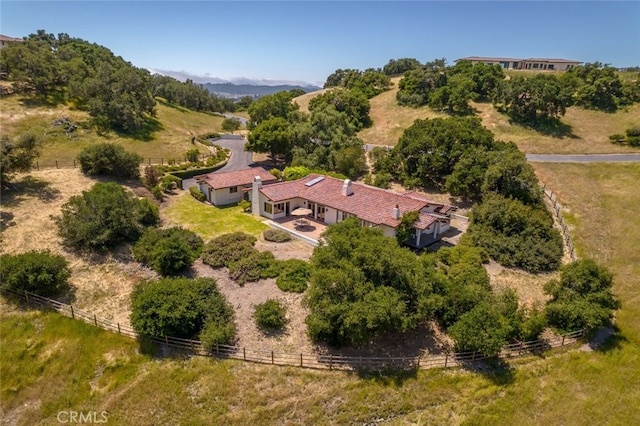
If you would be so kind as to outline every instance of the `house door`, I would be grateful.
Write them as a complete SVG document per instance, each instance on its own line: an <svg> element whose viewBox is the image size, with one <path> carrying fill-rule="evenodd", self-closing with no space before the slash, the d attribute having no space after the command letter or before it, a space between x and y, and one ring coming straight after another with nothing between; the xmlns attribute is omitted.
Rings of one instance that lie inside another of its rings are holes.
<svg viewBox="0 0 640 426"><path fill-rule="evenodd" d="M321 221L319 222L324 222L325 220L325 206L321 205L318 205L317 208L317 220Z"/></svg>
<svg viewBox="0 0 640 426"><path fill-rule="evenodd" d="M286 202L285 205L285 215L288 216L290 215L290 202Z"/></svg>

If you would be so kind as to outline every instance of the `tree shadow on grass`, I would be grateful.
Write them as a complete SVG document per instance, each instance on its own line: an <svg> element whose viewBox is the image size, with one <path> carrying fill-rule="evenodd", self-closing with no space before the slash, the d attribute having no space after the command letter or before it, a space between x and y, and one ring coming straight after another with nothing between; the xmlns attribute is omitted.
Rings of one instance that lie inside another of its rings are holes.
<svg viewBox="0 0 640 426"><path fill-rule="evenodd" d="M496 385L502 386L512 384L515 380L515 369L508 363L505 360L497 358L489 358L478 361L472 361L462 364L461 368L482 375Z"/></svg>
<svg viewBox="0 0 640 426"><path fill-rule="evenodd" d="M157 119L153 117L147 117L144 124L141 129L133 132L115 131L119 136L132 138L136 140L147 142L154 140L154 133L155 133L164 129L164 127L161 122Z"/></svg>
<svg viewBox="0 0 640 426"><path fill-rule="evenodd" d="M418 367L407 369L388 369L375 371L369 370L357 370L356 374L359 378L377 383L386 386L401 386L408 380L417 378Z"/></svg>
<svg viewBox="0 0 640 426"><path fill-rule="evenodd" d="M13 189L9 191L6 190L2 191L2 204L5 206L16 207L23 201L28 198L36 198L41 201L46 202L52 202L60 196L60 192L58 189L51 187L51 183L29 175L12 185Z"/></svg>
<svg viewBox="0 0 640 426"><path fill-rule="evenodd" d="M565 138L578 139L579 137L573 133L573 129L571 125L564 123L559 119L554 118L552 119L540 120L539 122L533 123L512 119L508 120L511 125L519 126L523 128L533 130L543 135L560 139Z"/></svg>
<svg viewBox="0 0 640 426"><path fill-rule="evenodd" d="M60 105L65 103L65 94L62 92L52 91L45 96L39 95L32 97L24 97L19 100L20 104L25 108L53 107Z"/></svg>

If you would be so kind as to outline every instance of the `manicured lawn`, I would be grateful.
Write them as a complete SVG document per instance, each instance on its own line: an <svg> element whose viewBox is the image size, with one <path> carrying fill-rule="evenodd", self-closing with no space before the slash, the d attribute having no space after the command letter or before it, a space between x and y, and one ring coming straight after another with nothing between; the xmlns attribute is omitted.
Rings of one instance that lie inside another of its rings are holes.
<svg viewBox="0 0 640 426"><path fill-rule="evenodd" d="M243 232L257 236L269 227L250 214L242 212L241 208L236 205L217 207L199 202L192 197L188 191L182 191L170 205L162 211L162 215L168 219L171 223L182 226L200 234L206 241L222 234L233 232Z"/></svg>

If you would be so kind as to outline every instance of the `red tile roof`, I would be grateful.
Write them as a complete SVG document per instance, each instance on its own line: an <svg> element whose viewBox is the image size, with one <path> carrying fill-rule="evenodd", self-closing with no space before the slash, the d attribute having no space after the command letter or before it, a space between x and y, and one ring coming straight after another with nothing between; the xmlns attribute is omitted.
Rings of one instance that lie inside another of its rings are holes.
<svg viewBox="0 0 640 426"><path fill-rule="evenodd" d="M400 219L393 219L393 209L398 205L400 212L400 218L405 212L418 211L429 205L442 205L414 195L409 195L352 182L353 194L348 196L342 195L343 180L325 176L324 179L311 186L304 185L320 175L312 174L298 180L273 184L261 188L261 192L273 202L279 202L294 198L301 198L352 214L363 220L378 225L383 224L396 228L400 223Z"/></svg>
<svg viewBox="0 0 640 426"><path fill-rule="evenodd" d="M422 230L425 230L439 219L437 217L427 213L420 213L418 220L414 223L414 228Z"/></svg>
<svg viewBox="0 0 640 426"><path fill-rule="evenodd" d="M256 167L237 171L218 173L213 173L195 176L196 181L200 182L204 182L209 185L212 189L219 189L237 186L251 185L255 176L259 176L263 183L277 182L277 178L272 175L266 170L260 167Z"/></svg>

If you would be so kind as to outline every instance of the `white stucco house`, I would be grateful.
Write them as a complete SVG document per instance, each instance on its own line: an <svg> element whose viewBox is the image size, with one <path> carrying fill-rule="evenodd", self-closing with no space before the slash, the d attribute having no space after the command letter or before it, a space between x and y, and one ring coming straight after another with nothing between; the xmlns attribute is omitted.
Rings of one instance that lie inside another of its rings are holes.
<svg viewBox="0 0 640 426"><path fill-rule="evenodd" d="M277 178L272 175L266 170L260 167L246 169L237 171L199 175L194 177L199 189L210 203L217 206L236 203L242 200L246 189L251 187L255 177L259 177L265 184L276 182Z"/></svg>
<svg viewBox="0 0 640 426"><path fill-rule="evenodd" d="M543 70L564 71L572 69L582 63L581 61L553 58L529 58L525 59L515 58L491 57L484 57L472 56L455 60L454 62L465 61L469 61L474 65L478 63L483 63L486 65L492 65L499 64L503 69L514 70Z"/></svg>
<svg viewBox="0 0 640 426"><path fill-rule="evenodd" d="M0 34L0 50L3 49L11 44L20 43L24 42L24 40L20 38L15 38Z"/></svg>
<svg viewBox="0 0 640 426"><path fill-rule="evenodd" d="M272 219L278 219L290 216L292 211L298 208L311 209L310 218L326 224L333 224L350 217L357 217L363 226L380 227L385 235L393 237L400 223L402 215L409 212L419 212L419 218L414 224L415 234L407 243L416 247L422 247L439 239L442 233L450 228L451 214L455 207L428 200L414 192L401 193L322 175L311 174L299 180L266 184L262 181L262 177L256 175L253 180L251 191L247 191L247 198L252 202L252 214Z"/></svg>

